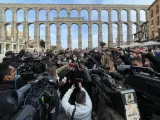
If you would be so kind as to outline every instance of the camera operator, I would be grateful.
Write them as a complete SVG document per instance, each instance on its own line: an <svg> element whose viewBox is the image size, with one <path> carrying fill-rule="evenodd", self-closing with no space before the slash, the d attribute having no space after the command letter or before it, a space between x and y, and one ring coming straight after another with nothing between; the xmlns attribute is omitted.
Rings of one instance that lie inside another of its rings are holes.
<svg viewBox="0 0 160 120"><path fill-rule="evenodd" d="M75 105L71 105L69 102L70 97L75 88L75 87L73 84L72 86L66 93L63 98L62 101L62 106L64 109L68 117L68 119L75 120L91 120L92 104L91 100L87 92L82 86L81 82L78 83L80 89L80 93L79 91L76 96L76 100Z"/></svg>
<svg viewBox="0 0 160 120"><path fill-rule="evenodd" d="M1 90L10 89L17 89L21 87L26 84L23 80L22 80L20 75L17 75L17 72L15 68L3 62L3 63L0 64L0 88Z"/></svg>

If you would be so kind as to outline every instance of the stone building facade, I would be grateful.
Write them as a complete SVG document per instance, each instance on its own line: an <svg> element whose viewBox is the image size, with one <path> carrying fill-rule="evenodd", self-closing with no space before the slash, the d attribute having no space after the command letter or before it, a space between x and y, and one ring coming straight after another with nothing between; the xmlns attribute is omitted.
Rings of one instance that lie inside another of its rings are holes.
<svg viewBox="0 0 160 120"><path fill-rule="evenodd" d="M15 43L16 44L18 45L18 50L22 49L21 48L20 46L24 47L26 40L27 42L29 38L29 34L28 27L30 24L34 24L34 41L36 42L36 46L35 47L39 48L40 32L40 26L41 24L45 24L45 32L46 30L45 41L46 49L50 48L51 43L50 36L50 25L55 24L56 26L57 31L56 36L57 41L56 42L56 46L61 49L61 35L60 31L61 27L60 26L65 23L68 27L68 48L71 48L72 43L71 36L71 25L73 24L77 24L78 26L78 48L82 48L82 34L81 27L84 23L88 25L88 48L92 49L92 32L91 28L92 24L97 24L98 26L98 42L99 44L102 40L102 25L107 23L108 27L108 46L112 46L113 44L112 24L117 24L118 28L118 37L119 45L120 45L123 38L122 29L122 24L126 24L127 26L127 43L130 44L130 43L133 39L132 32L132 24L136 24L137 25L137 29L139 30L140 24L140 10L144 10L146 13L146 17L148 21L148 5L104 5L80 4L68 5L70 4L65 5L61 4L57 5L58 4L0 4L0 33L1 51L5 52L6 50L6 46L7 44L11 45L11 49ZM16 30L18 24L23 24L23 40L18 42L17 37L17 28ZM12 28L12 36L13 40L10 40L6 39L6 25L9 25L10 23L13 27ZM36 18L35 22L28 22L28 12L30 9L34 9L36 13L35 18ZM20 9L24 10L24 21L22 22L17 22L16 18L17 10L18 10ZM9 9L11 9L13 14L12 15L12 22L5 22L5 11ZM46 21L39 21L39 11L43 9L46 10ZM108 11L108 21L106 22L101 21L101 11L104 10ZM53 21L50 20L49 15L50 11L53 10L53 9L57 11L57 18ZM80 17L80 13L83 9L88 11L88 19L87 21ZM94 21L95 20L91 20L91 11L93 10L97 10L98 12L98 20ZM111 11L116 10L118 14L118 21L116 22L112 21L111 17L112 17ZM121 11L124 10L127 12L127 20L128 21L124 22L121 20ZM70 18L70 13L73 9L78 11L78 18ZM131 10L135 10L137 14L136 15L137 20L134 22L131 21ZM63 9L67 10L67 15L69 15L65 18L60 18L60 11Z"/></svg>
<svg viewBox="0 0 160 120"><path fill-rule="evenodd" d="M148 21L143 23L140 25L140 30L136 33L134 35L134 42L144 42L149 40L149 34L148 25Z"/></svg>
<svg viewBox="0 0 160 120"><path fill-rule="evenodd" d="M150 6L148 10L149 10L149 39L152 40L160 40L160 0L155 0L153 4Z"/></svg>

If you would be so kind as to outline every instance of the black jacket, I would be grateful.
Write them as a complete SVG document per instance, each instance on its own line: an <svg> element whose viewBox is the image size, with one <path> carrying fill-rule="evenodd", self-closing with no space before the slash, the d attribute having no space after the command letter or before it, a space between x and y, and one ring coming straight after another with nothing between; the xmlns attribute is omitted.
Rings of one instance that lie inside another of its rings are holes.
<svg viewBox="0 0 160 120"><path fill-rule="evenodd" d="M157 72L160 72L160 59L159 59L151 54L152 53L149 53L144 56L149 60L151 61L149 62L152 62Z"/></svg>

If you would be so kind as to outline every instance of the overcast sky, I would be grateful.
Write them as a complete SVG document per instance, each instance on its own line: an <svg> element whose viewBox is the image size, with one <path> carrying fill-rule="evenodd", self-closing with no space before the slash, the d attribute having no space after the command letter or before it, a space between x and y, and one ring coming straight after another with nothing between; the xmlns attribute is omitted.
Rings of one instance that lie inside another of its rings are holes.
<svg viewBox="0 0 160 120"><path fill-rule="evenodd" d="M52 4L132 4L149 5L153 3L155 1L153 0L0 0L0 3L25 3ZM72 34L72 47L74 48L78 47L78 27L75 25L73 25L71 30ZM67 27L68 26L65 25L61 26L61 30L62 28L61 35L62 47L66 48L67 46ZM83 48L87 47L88 45L88 36L87 31L88 33L88 29L86 25L83 25L82 28L82 40ZM93 46L96 47L98 43L98 26L94 25L93 24L92 30L92 34ZM56 34L56 29L54 25L51 28L51 42L54 46L56 43L56 37L55 32ZM108 39L108 32L107 25L103 25L102 32L103 30L103 41L105 41L105 43ZM40 37L41 39L45 39L45 26L43 25L39 28L41 28L40 33ZM115 25L113 25L113 39L115 43L117 36L117 26ZM123 25L123 40L126 41L127 39L127 26ZM6 18L7 21L12 21L12 13L11 11L7 11L6 14L7 15ZM29 20L34 21L35 17L34 11L30 11L28 17ZM17 13L18 16L16 20L23 21L23 12L22 10ZM87 20L88 16L87 12L86 11L82 11L80 16ZM45 20L45 11L41 11L39 16L40 20ZM108 18L108 16L106 12L104 10L102 13L102 18L103 20L107 20ZM94 19L95 21L98 17L98 15L95 11L91 13L93 21ZM136 14L133 10L131 13L131 18L134 22L136 19ZM117 20L117 14L114 10L114 12L112 12L112 20ZM122 20L124 20L125 21L127 19L126 12L123 11L121 14L122 14ZM33 26L30 26L30 36L34 37L34 31ZM50 12L51 20L53 20L53 17L56 17L56 12L54 11L52 11ZM144 21L145 21L145 14L142 10L141 15L141 20ZM76 11L72 11L71 14L72 17L76 17L77 16L77 12ZM62 16L60 17L65 17L66 15L66 11L61 11L60 15ZM135 26L133 26L133 33L135 33ZM19 29L22 30L22 26L19 26Z"/></svg>

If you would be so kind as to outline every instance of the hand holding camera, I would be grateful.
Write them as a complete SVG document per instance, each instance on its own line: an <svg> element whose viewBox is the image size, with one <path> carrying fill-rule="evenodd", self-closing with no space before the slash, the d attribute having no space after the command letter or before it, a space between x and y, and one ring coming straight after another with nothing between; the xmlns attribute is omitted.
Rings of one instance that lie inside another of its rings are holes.
<svg viewBox="0 0 160 120"><path fill-rule="evenodd" d="M74 90L75 89L75 85L74 84L71 86L71 90Z"/></svg>
<svg viewBox="0 0 160 120"><path fill-rule="evenodd" d="M78 85L80 89L80 91L83 87L82 88L82 83L80 82L79 81Z"/></svg>

